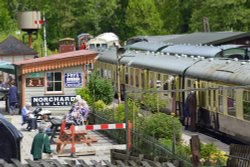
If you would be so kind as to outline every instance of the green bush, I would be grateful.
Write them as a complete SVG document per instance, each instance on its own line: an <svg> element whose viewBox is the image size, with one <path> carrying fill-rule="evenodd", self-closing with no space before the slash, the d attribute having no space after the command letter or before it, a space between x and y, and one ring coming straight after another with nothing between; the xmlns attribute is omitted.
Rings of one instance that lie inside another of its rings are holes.
<svg viewBox="0 0 250 167"><path fill-rule="evenodd" d="M152 112L153 113L161 110L162 109L166 108L166 101L160 98L158 93L145 93L144 92L143 97L142 103L145 109Z"/></svg>
<svg viewBox="0 0 250 167"><path fill-rule="evenodd" d="M114 93L114 88L111 81L105 78L101 78L97 73L98 72L93 72L90 77L90 80L88 84L89 94L95 98L95 101L102 100L105 104L109 104L113 101Z"/></svg>
<svg viewBox="0 0 250 167"><path fill-rule="evenodd" d="M95 110L102 110L106 108L106 104L101 100L99 100L95 102Z"/></svg>
<svg viewBox="0 0 250 167"><path fill-rule="evenodd" d="M158 112L156 113L151 115L145 118L142 122L141 129L143 133L143 134L147 135L152 136L158 140L161 138L169 139L172 140L173 138L174 133L176 138L177 143L181 138L181 134L182 126L178 118Z"/></svg>
<svg viewBox="0 0 250 167"><path fill-rule="evenodd" d="M138 118L138 114L140 110L139 105L139 103L138 102L134 100L129 98L127 101L128 109L128 118L132 123L134 119L136 119L137 116ZM115 116L115 120L117 120L119 122L124 122L125 120L125 104L119 104L115 113L114 112Z"/></svg>
<svg viewBox="0 0 250 167"><path fill-rule="evenodd" d="M93 101L93 99L87 87L83 87L85 88L76 89L76 94L81 96L83 100L84 99L90 107L91 105L92 107Z"/></svg>

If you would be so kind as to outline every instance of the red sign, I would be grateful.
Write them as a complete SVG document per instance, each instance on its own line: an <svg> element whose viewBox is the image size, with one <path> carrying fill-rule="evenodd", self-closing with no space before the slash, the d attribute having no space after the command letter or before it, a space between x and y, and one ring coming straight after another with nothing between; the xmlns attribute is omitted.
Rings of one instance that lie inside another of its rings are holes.
<svg viewBox="0 0 250 167"><path fill-rule="evenodd" d="M44 20L35 20L35 24L44 24Z"/></svg>

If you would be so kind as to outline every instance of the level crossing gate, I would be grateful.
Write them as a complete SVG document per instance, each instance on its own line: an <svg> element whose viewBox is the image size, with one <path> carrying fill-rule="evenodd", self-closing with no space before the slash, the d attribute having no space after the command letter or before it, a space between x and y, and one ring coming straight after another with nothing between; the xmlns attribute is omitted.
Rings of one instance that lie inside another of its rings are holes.
<svg viewBox="0 0 250 167"><path fill-rule="evenodd" d="M58 154L64 153L63 152L66 145L71 144L70 152L72 156L74 156L76 152L76 144L85 144L89 146L91 146L92 141L93 142L97 142L97 140L95 137L87 135L87 131L99 130L122 129L127 129L127 149L131 149L131 131L132 125L129 120L128 122L128 126L126 126L126 123L107 124L87 125L71 125L69 129L66 128L66 120L64 120L61 125L59 136L58 138L53 139L54 143L57 145L56 150Z"/></svg>

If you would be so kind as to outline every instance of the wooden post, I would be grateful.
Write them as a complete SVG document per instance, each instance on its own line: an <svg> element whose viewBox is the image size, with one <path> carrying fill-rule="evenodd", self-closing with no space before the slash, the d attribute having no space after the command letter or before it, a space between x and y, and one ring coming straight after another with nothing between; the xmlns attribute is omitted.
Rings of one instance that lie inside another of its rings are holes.
<svg viewBox="0 0 250 167"><path fill-rule="evenodd" d="M72 124L70 128L71 132L71 136L72 134L71 139L72 142L71 147L71 156L73 157L77 156L75 154L76 151L75 146L75 126L73 125Z"/></svg>
<svg viewBox="0 0 250 167"><path fill-rule="evenodd" d="M190 140L190 144L192 155L192 159L193 167L199 167L201 166L200 159L200 143L199 136L197 135L192 135Z"/></svg>
<svg viewBox="0 0 250 167"><path fill-rule="evenodd" d="M132 145L131 140L131 136L132 122L131 124L130 120L128 120L128 135L127 133L128 137L127 135L128 139L128 144L127 142L128 148L127 147L128 151L131 151Z"/></svg>

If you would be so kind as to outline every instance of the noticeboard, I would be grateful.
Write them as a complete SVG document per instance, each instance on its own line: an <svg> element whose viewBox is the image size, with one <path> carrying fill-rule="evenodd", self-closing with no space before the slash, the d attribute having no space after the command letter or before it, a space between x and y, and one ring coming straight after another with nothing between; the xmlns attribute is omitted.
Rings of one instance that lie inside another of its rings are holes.
<svg viewBox="0 0 250 167"><path fill-rule="evenodd" d="M80 73L65 73L64 82L64 86L68 88L71 88L82 87L82 73L78 72Z"/></svg>

